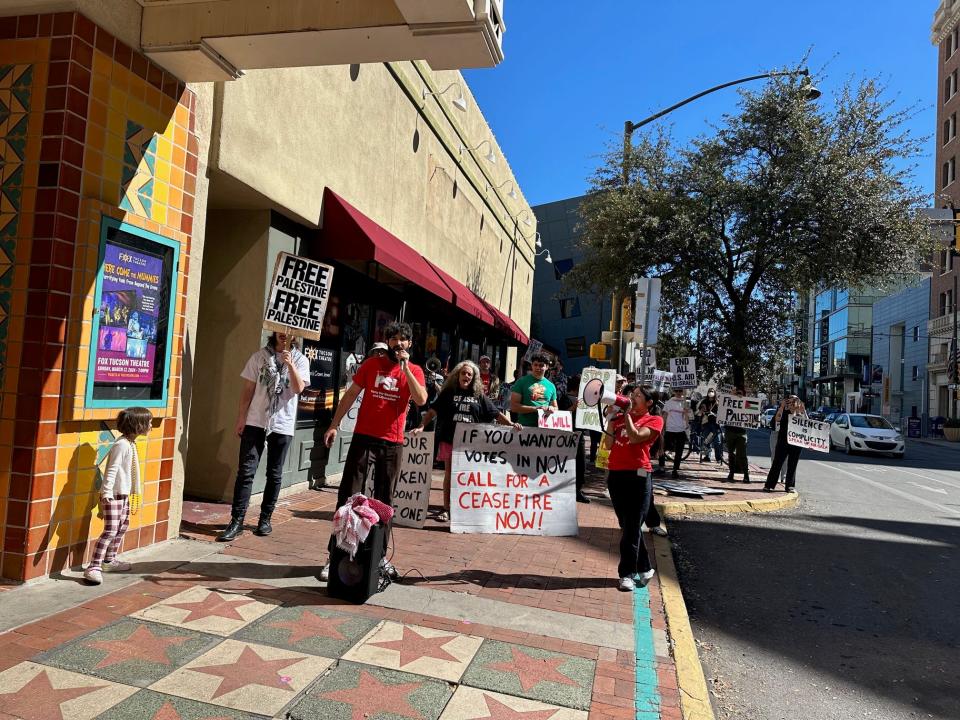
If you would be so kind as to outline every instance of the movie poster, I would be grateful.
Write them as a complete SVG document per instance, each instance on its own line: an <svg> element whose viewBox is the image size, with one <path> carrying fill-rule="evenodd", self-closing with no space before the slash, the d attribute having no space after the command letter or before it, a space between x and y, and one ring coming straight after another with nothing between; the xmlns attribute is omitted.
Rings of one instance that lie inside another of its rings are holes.
<svg viewBox="0 0 960 720"><path fill-rule="evenodd" d="M121 384L152 384L154 378L158 320L163 300L162 288L163 260L158 256L107 241L105 245L98 334L96 348L95 382Z"/></svg>

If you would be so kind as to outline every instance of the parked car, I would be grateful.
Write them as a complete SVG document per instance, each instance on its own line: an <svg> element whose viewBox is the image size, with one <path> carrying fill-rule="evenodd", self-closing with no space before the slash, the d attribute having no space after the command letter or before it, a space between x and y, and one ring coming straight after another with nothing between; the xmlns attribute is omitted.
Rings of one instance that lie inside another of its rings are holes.
<svg viewBox="0 0 960 720"><path fill-rule="evenodd" d="M838 414L842 412L840 408L822 405L816 409L808 412L808 418L816 420L823 420L828 415L832 413Z"/></svg>
<svg viewBox="0 0 960 720"><path fill-rule="evenodd" d="M904 436L882 416L856 413L843 413L838 415L830 427L830 446L843 448L848 455L855 452L876 453L888 453L899 459L905 456Z"/></svg>
<svg viewBox="0 0 960 720"><path fill-rule="evenodd" d="M832 412L827 415L823 418L823 422L831 424L836 420L838 416L843 414L839 412Z"/></svg>
<svg viewBox="0 0 960 720"><path fill-rule="evenodd" d="M759 417L759 426L762 428L771 428L771 423L777 411L777 407L773 407L765 410Z"/></svg>

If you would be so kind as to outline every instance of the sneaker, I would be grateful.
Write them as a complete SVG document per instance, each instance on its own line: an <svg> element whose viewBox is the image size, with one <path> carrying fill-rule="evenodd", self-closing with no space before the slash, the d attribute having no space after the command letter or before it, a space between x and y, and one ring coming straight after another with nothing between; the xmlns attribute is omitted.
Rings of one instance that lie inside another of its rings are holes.
<svg viewBox="0 0 960 720"><path fill-rule="evenodd" d="M445 510L441 510L441 511L437 513L436 518L437 522L445 523L450 521L449 512Z"/></svg>
<svg viewBox="0 0 960 720"><path fill-rule="evenodd" d="M636 576L636 583L641 587L645 587L653 577L655 574L655 569L651 569L643 573L638 573Z"/></svg>
<svg viewBox="0 0 960 720"><path fill-rule="evenodd" d="M130 563L117 559L113 560L115 561L104 563L102 567L103 572L126 572L131 570L132 566Z"/></svg>
<svg viewBox="0 0 960 720"><path fill-rule="evenodd" d="M764 486L763 491L768 493L773 492L774 492L774 488L769 488L771 487Z"/></svg>
<svg viewBox="0 0 960 720"><path fill-rule="evenodd" d="M792 494L796 494L797 492L795 488L793 487L788 487L787 489L786 487L786 492Z"/></svg>
<svg viewBox="0 0 960 720"><path fill-rule="evenodd" d="M619 581L619 585L618 587L620 591L628 592L636 590L636 584L633 578L627 577L622 577Z"/></svg>
<svg viewBox="0 0 960 720"><path fill-rule="evenodd" d="M383 575L392 580L398 579L399 574L394 565L383 558L380 563L380 569Z"/></svg>
<svg viewBox="0 0 960 720"><path fill-rule="evenodd" d="M329 564L324 564L320 570L319 577L320 581L327 582L329 579L329 574L330 568Z"/></svg>
<svg viewBox="0 0 960 720"><path fill-rule="evenodd" d="M650 532L654 534L659 536L664 537L668 536L668 533L666 529L660 526L655 527L650 529Z"/></svg>
<svg viewBox="0 0 960 720"><path fill-rule="evenodd" d="M84 579L91 584L98 585L102 583L102 573L100 568L87 568L84 572Z"/></svg>

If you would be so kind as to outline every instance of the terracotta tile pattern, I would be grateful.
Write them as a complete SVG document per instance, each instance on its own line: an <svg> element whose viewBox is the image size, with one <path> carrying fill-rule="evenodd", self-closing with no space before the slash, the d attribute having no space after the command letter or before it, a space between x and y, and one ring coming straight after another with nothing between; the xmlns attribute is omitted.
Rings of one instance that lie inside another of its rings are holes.
<svg viewBox="0 0 960 720"><path fill-rule="evenodd" d="M143 506L124 541L126 550L167 539L184 311L193 216L198 146L194 130L195 97L182 83L76 12L1 18L0 57L16 70L20 99L28 98L28 106L17 122L19 204L10 227L16 252L10 272L5 351L0 377L0 577L21 582L82 563L103 527L95 509L101 462L112 439L111 426L117 410L86 408L84 402L101 216L110 216L180 242L181 258L167 406L155 413L156 423L140 448L145 484ZM131 152L131 138L145 140L136 150Z"/></svg>

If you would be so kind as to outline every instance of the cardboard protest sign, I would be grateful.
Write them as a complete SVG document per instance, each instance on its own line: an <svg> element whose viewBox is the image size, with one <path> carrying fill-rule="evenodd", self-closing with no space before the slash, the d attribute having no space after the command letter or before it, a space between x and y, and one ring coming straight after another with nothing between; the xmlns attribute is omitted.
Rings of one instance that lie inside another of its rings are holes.
<svg viewBox="0 0 960 720"><path fill-rule="evenodd" d="M268 330L289 333L313 340L320 339L323 322L334 270L331 266L309 259L282 252L277 258L262 327Z"/></svg>
<svg viewBox="0 0 960 720"><path fill-rule="evenodd" d="M760 404L759 398L738 396L720 393L718 397L718 408L717 419L720 424L730 427L753 429L759 427Z"/></svg>
<svg viewBox="0 0 960 720"><path fill-rule="evenodd" d="M673 374L669 372L655 369L652 370L652 384L657 391L663 391L666 387L671 386L672 388L673 378Z"/></svg>
<svg viewBox="0 0 960 720"><path fill-rule="evenodd" d="M697 385L696 357L683 357L681 358L671 358L670 363L670 370L673 375L671 386L674 388L695 388Z"/></svg>
<svg viewBox="0 0 960 720"><path fill-rule="evenodd" d="M830 449L829 438L829 423L813 420L801 415L790 415L787 433L787 440L788 444L821 452L828 453Z"/></svg>
<svg viewBox="0 0 960 720"><path fill-rule="evenodd" d="M422 528L426 518L429 502L433 461L434 431L430 431L417 434L405 433L402 451L400 471L393 497L393 505L395 509L394 524L406 527Z"/></svg>
<svg viewBox="0 0 960 720"><path fill-rule="evenodd" d="M526 362L531 362L532 357L542 351L543 345L541 341L531 338L530 343L522 360Z"/></svg>
<svg viewBox="0 0 960 720"><path fill-rule="evenodd" d="M590 380L599 379L603 382L604 394L614 393L616 383L616 371L612 369L601 369L594 367L585 367L581 374L579 401L576 410L575 423L576 429L588 429L598 431L603 431L602 408L585 405L583 394Z"/></svg>
<svg viewBox="0 0 960 720"><path fill-rule="evenodd" d="M452 460L451 533L495 533L564 536L578 533L575 493L575 460L579 435L570 432L526 427L519 431L503 426L460 423L455 430Z"/></svg>
<svg viewBox="0 0 960 720"><path fill-rule="evenodd" d="M541 408L538 412L538 427L568 431L573 431L573 420L572 413L568 411L554 411L547 416Z"/></svg>
<svg viewBox="0 0 960 720"><path fill-rule="evenodd" d="M361 390L354 402L342 418L338 429L342 432L354 432L361 403L362 403L364 392Z"/></svg>

